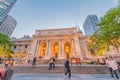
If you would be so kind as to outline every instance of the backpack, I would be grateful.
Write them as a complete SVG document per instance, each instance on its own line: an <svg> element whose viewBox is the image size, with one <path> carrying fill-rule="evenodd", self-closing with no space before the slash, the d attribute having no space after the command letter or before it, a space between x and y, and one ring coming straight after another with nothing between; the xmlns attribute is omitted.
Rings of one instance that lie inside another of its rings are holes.
<svg viewBox="0 0 120 80"><path fill-rule="evenodd" d="M120 62L118 61L117 62L117 63L120 67Z"/></svg>
<svg viewBox="0 0 120 80"><path fill-rule="evenodd" d="M66 61L64 64L65 67L67 67Z"/></svg>
<svg viewBox="0 0 120 80"><path fill-rule="evenodd" d="M68 61L65 61L64 65L65 67L69 67Z"/></svg>

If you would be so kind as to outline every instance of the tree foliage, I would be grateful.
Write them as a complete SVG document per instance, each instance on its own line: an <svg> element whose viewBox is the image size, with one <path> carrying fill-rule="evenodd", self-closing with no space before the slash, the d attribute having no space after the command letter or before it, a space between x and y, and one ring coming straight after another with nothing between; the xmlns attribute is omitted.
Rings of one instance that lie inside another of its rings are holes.
<svg viewBox="0 0 120 80"><path fill-rule="evenodd" d="M11 54L15 53L11 50L11 46L13 46L13 44L11 42L9 37L8 36L1 33L0 34L0 49L2 50L0 50L2 54L6 55L6 58L10 58L8 59L12 58Z"/></svg>
<svg viewBox="0 0 120 80"><path fill-rule="evenodd" d="M10 45L11 44L10 39L8 36L1 33L0 34L0 45Z"/></svg>
<svg viewBox="0 0 120 80"><path fill-rule="evenodd" d="M98 25L99 27L97 31L91 36L91 41L92 41L90 45L88 46L92 46L91 45L96 47L97 48L91 47L91 49L96 49L97 51L100 50L105 51L109 49L107 48L111 45L114 46L119 52L118 48L120 45L120 5L119 7L113 8L108 11L100 21Z"/></svg>

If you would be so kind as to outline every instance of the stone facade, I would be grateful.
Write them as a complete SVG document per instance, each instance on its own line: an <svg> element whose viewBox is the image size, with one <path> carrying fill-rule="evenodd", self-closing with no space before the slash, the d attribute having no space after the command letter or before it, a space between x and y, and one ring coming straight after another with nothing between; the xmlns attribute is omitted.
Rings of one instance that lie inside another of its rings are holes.
<svg viewBox="0 0 120 80"><path fill-rule="evenodd" d="M63 59L70 58L74 57L79 58L83 60L85 59L89 59L91 58L91 54L87 47L87 43L89 42L89 36L84 36L82 32L83 31L81 31L76 27L72 27L74 28L68 28L54 29L38 30L36 30L35 35L34 33L31 39L20 39L12 40L12 42L16 45L12 47L14 48L13 49L15 53L14 58L23 59L27 59L31 58L35 56L38 58L49 59L53 57L57 58L58 59Z"/></svg>

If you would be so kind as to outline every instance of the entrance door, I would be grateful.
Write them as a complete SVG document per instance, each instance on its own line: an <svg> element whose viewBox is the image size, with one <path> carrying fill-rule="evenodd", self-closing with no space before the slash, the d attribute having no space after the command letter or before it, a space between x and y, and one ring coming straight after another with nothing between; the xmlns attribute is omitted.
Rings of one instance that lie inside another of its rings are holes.
<svg viewBox="0 0 120 80"><path fill-rule="evenodd" d="M55 53L55 58L58 58L58 53Z"/></svg>
<svg viewBox="0 0 120 80"><path fill-rule="evenodd" d="M69 59L71 56L71 43L70 42L66 42L64 45L64 55L65 59Z"/></svg>
<svg viewBox="0 0 120 80"><path fill-rule="evenodd" d="M43 58L45 56L46 50L46 43L44 42L42 42L39 47L38 56L38 58Z"/></svg>
<svg viewBox="0 0 120 80"><path fill-rule="evenodd" d="M52 57L58 58L59 46L58 42L53 42L52 47Z"/></svg>
<svg viewBox="0 0 120 80"><path fill-rule="evenodd" d="M66 58L69 59L70 57L69 53L66 53Z"/></svg>

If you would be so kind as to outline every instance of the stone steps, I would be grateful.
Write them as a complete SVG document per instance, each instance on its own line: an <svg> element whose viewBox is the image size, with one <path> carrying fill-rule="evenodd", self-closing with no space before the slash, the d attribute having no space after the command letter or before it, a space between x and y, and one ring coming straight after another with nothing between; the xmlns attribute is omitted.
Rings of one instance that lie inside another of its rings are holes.
<svg viewBox="0 0 120 80"><path fill-rule="evenodd" d="M64 66L56 66L56 68L51 70L48 70L48 66L34 66L36 67L28 66L16 66L14 67L13 68L15 73L64 73L65 71L65 70ZM109 72L106 66L71 66L71 71L72 73L85 74L104 74L109 73Z"/></svg>
<svg viewBox="0 0 120 80"><path fill-rule="evenodd" d="M36 64L40 65L41 64L48 64L50 60L51 59L44 60L42 59L40 60L41 59L37 60Z"/></svg>
<svg viewBox="0 0 120 80"><path fill-rule="evenodd" d="M51 59L42 60L44 59L38 59L36 63L38 65L45 64L49 64L50 60ZM55 63L58 64L64 64L65 60L66 59L56 59Z"/></svg>

